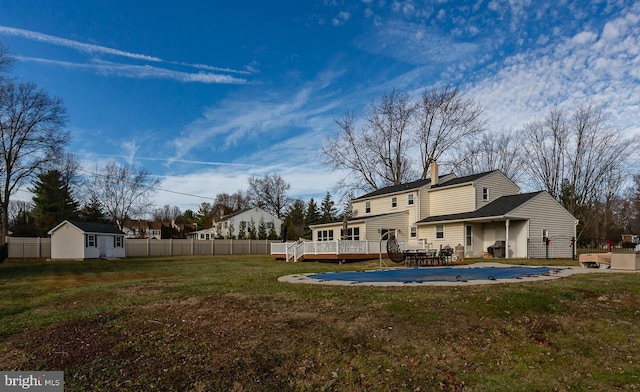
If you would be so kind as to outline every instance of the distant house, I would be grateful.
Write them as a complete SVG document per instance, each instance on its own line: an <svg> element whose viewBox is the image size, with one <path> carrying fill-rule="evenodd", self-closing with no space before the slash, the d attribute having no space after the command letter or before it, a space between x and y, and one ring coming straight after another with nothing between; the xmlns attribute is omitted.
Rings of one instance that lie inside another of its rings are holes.
<svg viewBox="0 0 640 392"><path fill-rule="evenodd" d="M313 240L317 242L342 240L363 241L379 241L387 232L392 232L398 240L425 246L436 249L447 246L454 247L459 244L463 246L465 255L471 257L481 257L497 240L506 244L506 257L540 257L529 252L530 244L537 245L548 240L561 245L562 253L556 257L572 257L572 238L576 236L577 220L546 192L520 193L519 187L498 170L459 177L452 174L438 176L437 164L431 167L432 178L382 188L357 198L352 202L353 216L346 224L347 232L343 232L343 222L311 225Z"/></svg>
<svg viewBox="0 0 640 392"><path fill-rule="evenodd" d="M65 220L47 233L51 236L51 259L72 259L79 260L105 258L121 258L125 257L124 233L114 225L101 223L97 223L69 220Z"/></svg>
<svg viewBox="0 0 640 392"><path fill-rule="evenodd" d="M162 239L162 227L171 228L179 232L183 231L185 226L176 224L174 221L168 222L164 222L141 220L136 220L126 219L122 224L122 230L125 234L126 238L149 239Z"/></svg>
<svg viewBox="0 0 640 392"><path fill-rule="evenodd" d="M186 234L187 239L200 240L211 240L215 239L216 235L216 230L213 228L207 228L209 229L205 229L192 232Z"/></svg>
<svg viewBox="0 0 640 392"><path fill-rule="evenodd" d="M640 239L639 239L638 235L630 234L623 234L622 237L622 242L624 242L636 244L640 243Z"/></svg>
<svg viewBox="0 0 640 392"><path fill-rule="evenodd" d="M272 230L279 234L282 226L282 220L258 207L254 207L225 215L214 221L213 231L216 237L228 238L230 237L237 238L243 226L246 238L249 238L250 224L252 220L255 226L255 230L258 231L260 220L264 221L267 234ZM259 234L255 233L256 237Z"/></svg>

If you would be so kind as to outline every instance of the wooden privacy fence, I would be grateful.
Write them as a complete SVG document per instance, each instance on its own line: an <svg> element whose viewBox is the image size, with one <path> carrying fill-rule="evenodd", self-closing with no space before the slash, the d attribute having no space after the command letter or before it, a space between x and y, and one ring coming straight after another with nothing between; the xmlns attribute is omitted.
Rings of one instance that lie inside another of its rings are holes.
<svg viewBox="0 0 640 392"><path fill-rule="evenodd" d="M271 243L280 241L266 240L208 240L174 239L153 240L143 239L125 239L125 257L171 256L192 255L237 255L260 254L270 254ZM51 258L51 238L8 237L8 258Z"/></svg>

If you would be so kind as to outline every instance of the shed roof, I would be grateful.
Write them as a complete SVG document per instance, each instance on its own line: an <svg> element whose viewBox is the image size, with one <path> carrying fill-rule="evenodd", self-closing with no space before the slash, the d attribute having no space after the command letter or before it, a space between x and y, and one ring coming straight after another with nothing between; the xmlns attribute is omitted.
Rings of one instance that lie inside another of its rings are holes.
<svg viewBox="0 0 640 392"><path fill-rule="evenodd" d="M85 233L102 234L115 234L124 235L124 233L116 226L112 224L92 222L88 222L75 220L65 220L49 231L48 234L52 234L55 230L62 226L66 222L67 222L75 226Z"/></svg>

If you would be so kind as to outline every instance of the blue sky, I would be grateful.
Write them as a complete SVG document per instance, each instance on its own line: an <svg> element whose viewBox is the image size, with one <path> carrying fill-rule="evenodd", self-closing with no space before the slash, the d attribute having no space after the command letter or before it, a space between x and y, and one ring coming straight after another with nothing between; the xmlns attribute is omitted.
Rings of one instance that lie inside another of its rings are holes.
<svg viewBox="0 0 640 392"><path fill-rule="evenodd" d="M540 118L553 106L572 108L582 103L604 104L611 112L614 124L625 132L640 133L640 2L571 0L384 1L380 0L194 2L138 1L57 1L3 0L0 4L0 37L17 61L12 72L21 79L35 82L51 94L62 98L69 113L70 152L77 154L88 172L109 160L145 167L161 180L160 189L200 196L194 197L158 190L153 197L157 206L168 204L191 209L221 193L247 189L247 178L276 172L291 184L290 196L306 199L323 197L341 175L331 173L322 165L321 142L337 131L334 120L351 111L361 115L371 101L394 88L416 95L425 89L451 83L482 104L492 132L521 128L527 121Z"/></svg>

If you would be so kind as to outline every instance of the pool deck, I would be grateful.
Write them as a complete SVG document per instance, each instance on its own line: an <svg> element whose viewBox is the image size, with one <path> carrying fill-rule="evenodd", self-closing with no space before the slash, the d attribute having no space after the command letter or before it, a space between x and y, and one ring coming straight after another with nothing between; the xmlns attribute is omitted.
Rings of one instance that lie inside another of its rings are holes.
<svg viewBox="0 0 640 392"><path fill-rule="evenodd" d="M317 273L296 274L279 277L278 282L313 284L344 286L372 286L387 287L396 286L409 287L432 286L460 286L516 283L531 282L556 279L570 276L575 274L592 273L640 273L638 270L620 270L576 267L568 266L544 266L552 269L551 273L547 275L542 275L530 276L513 279L499 279L495 280L483 279L463 281L433 281L411 282L360 282L339 280L315 279L308 277ZM451 268L504 267L522 267L520 266L491 262L479 262L470 265L452 266ZM384 270L393 269L397 268L385 268ZM434 267L427 267L424 269L429 269Z"/></svg>

